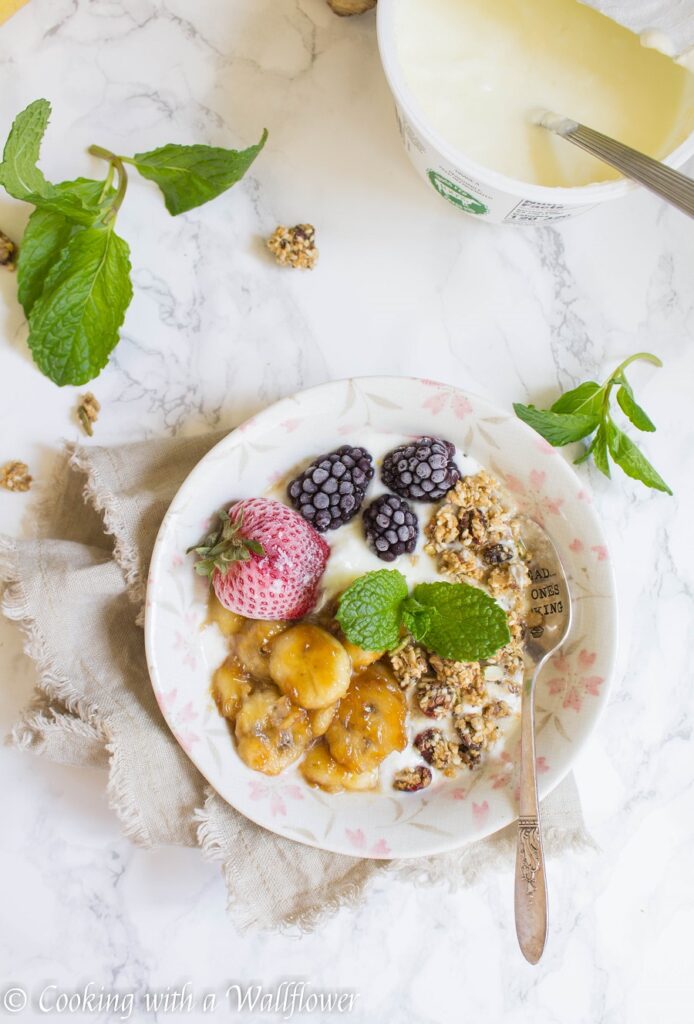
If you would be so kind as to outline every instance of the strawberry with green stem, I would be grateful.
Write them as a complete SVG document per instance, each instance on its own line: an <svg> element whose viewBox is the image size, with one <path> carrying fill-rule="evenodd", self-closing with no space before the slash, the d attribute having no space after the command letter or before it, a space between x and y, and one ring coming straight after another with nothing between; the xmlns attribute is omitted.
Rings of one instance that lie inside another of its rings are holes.
<svg viewBox="0 0 694 1024"><path fill-rule="evenodd" d="M187 550L200 556L195 564L196 573L208 577L221 604L238 615L253 619L296 619L308 613L315 606L319 583L325 569L330 552L328 544L301 516L280 502L263 498L250 498L238 502L219 513L220 524L202 543Z"/></svg>

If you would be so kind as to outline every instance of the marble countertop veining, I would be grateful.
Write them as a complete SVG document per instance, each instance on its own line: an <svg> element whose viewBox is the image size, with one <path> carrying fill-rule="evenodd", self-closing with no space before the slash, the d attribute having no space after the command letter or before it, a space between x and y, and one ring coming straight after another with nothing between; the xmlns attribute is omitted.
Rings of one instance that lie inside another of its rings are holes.
<svg viewBox="0 0 694 1024"><path fill-rule="evenodd" d="M132 247L135 294L115 356L92 388L103 405L94 444L231 425L284 394L332 378L369 372L432 376L481 393L500 403L545 399L643 348L660 354L666 368L636 367L633 376L659 430L644 443L676 497L646 492L617 473L612 484L583 467L608 537L619 585L622 655L607 711L577 764L576 774L597 851L550 862L551 939L540 967L527 967L517 951L513 926L511 872L486 877L466 892L422 891L382 879L367 906L340 912L314 935L238 935L224 912L225 893L217 868L189 849L138 850L125 841L107 804L103 776L2 749L0 982L6 985L162 989L189 982L197 989L218 989L228 980L276 985L282 978L306 977L315 987L358 991L352 1021L436 1022L472 1019L529 1024L683 1024L692 1020L691 934L694 923L694 778L690 645L694 632L694 558L690 510L694 494L694 250L689 220L642 193L551 228L494 228L461 215L423 188L403 154L377 53L373 16L340 20L319 0L30 0L0 34L2 126L33 98L46 95L55 107L42 162L54 180L98 171L85 149L94 142L128 153L172 141L249 146L267 125L270 141L247 179L221 200L174 219L168 216L153 186L134 176L118 225ZM31 363L12 275L0 274L0 460L25 459L38 480L46 478L61 439L81 436L73 417L78 389L54 387ZM307 220L316 225L322 258L313 274L275 268L261 241L278 224ZM31 690L32 672L14 627L0 624L0 715L6 729ZM0 492L0 530L26 530L30 496ZM19 238L28 208L2 197L0 226ZM107 1013L74 1019L117 1020ZM45 1019L36 1009L16 1019Z"/></svg>

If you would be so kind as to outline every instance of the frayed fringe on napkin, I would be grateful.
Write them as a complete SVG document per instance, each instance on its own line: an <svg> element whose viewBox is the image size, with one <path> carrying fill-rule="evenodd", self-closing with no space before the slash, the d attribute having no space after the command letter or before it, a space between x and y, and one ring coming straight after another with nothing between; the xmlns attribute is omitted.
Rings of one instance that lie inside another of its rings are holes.
<svg viewBox="0 0 694 1024"><path fill-rule="evenodd" d="M31 541L0 538L0 581L5 583L1 611L24 632L26 654L35 662L39 676L35 696L8 738L14 746L57 762L108 768L108 799L129 838L143 846L174 843L199 846L204 856L221 864L231 914L240 929L259 928L312 930L341 908L360 905L373 881L388 878L426 887L444 883L452 892L473 883L484 873L513 865L516 832L513 826L450 854L405 861L378 861L326 853L275 835L253 824L225 803L205 782L171 735L155 703L147 674L142 633L134 619L142 612L147 568L158 525L181 481L222 434L200 438L156 441L110 449L92 447L68 449L38 510L39 539ZM546 854L595 848L585 830L574 780L569 776L543 803ZM68 638L85 633L92 643L88 656Z"/></svg>

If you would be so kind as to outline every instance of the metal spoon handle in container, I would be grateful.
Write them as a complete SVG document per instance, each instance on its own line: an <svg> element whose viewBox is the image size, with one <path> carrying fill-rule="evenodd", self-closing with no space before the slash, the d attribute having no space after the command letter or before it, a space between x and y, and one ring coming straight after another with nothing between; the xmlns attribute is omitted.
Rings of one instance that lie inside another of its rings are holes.
<svg viewBox="0 0 694 1024"><path fill-rule="evenodd" d="M543 127L566 139L585 151L619 170L627 177L639 183L688 215L694 218L694 180L662 163L622 143L573 120L547 111L538 118L538 123Z"/></svg>

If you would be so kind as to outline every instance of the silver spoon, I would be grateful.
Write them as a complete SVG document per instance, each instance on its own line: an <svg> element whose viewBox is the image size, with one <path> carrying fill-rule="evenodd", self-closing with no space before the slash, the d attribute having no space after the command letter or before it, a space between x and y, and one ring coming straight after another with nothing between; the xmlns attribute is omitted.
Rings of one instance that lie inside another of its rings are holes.
<svg viewBox="0 0 694 1024"><path fill-rule="evenodd" d="M633 180L638 182L688 215L694 218L694 180L662 163L628 146L571 119L549 112L541 112L536 119L538 124L573 143L580 148L614 167Z"/></svg>
<svg viewBox="0 0 694 1024"><path fill-rule="evenodd" d="M515 877L515 918L518 941L524 956L532 965L539 961L546 942L548 913L547 894L536 776L534 705L536 681L545 662L561 646L569 632L572 617L571 600L567 578L557 551L545 530L535 520L520 516L521 537L530 557L528 568L531 579L531 608L527 617L528 631L525 646L526 675L523 683L521 705L520 780L519 812Z"/></svg>

